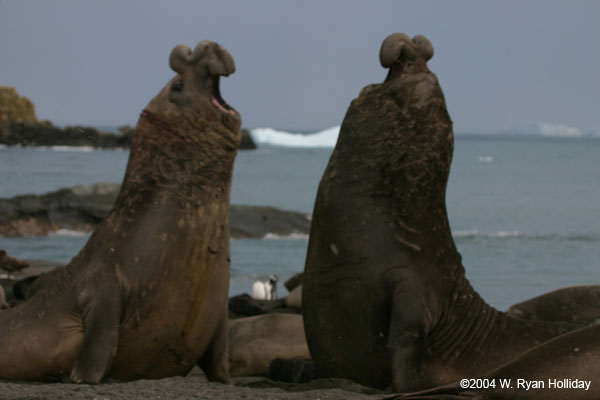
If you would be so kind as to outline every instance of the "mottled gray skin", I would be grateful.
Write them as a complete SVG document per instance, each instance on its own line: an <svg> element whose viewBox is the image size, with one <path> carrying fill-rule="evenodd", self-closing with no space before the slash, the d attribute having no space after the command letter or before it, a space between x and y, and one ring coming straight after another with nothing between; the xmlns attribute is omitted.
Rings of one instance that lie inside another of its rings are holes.
<svg viewBox="0 0 600 400"><path fill-rule="evenodd" d="M197 363L211 379L229 382L227 351L227 297L230 272L228 206L233 165L239 142L240 116L222 100L218 91L219 76L233 73L234 67L232 56L215 42L200 42L193 53L185 46L176 46L171 55L170 64L177 74L145 108L138 122L123 184L114 208L93 233L84 248L67 266L52 274L51 279L26 302L12 309L0 313L0 379L23 380L44 380L67 379L77 382L97 383L108 377L125 380L185 375Z"/></svg>
<svg viewBox="0 0 600 400"><path fill-rule="evenodd" d="M535 400L539 399L548 400L595 400L600 399L600 325L594 325L564 334L533 348L491 372L479 377L496 383L496 388L478 389L462 389L459 382L421 392L392 397L387 399L438 399L517 400ZM591 381L589 390L577 389L565 389L549 388L548 379ZM544 388L532 388L528 390L522 385L518 385L518 378L529 382L536 381L544 381ZM510 388L500 388L500 379L511 379Z"/></svg>
<svg viewBox="0 0 600 400"><path fill-rule="evenodd" d="M435 386L488 371L528 349L581 324L559 324L511 318L486 304L470 285L452 237L445 205L445 194L453 150L452 124L437 77L429 71L426 62L434 51L422 35L411 39L402 34L394 34L384 41L380 57L383 65L390 68L385 83L367 86L351 104L344 119L336 146L320 183L314 209L303 282L303 313L307 341L318 375L344 377L368 386L383 388L393 384L395 391L406 391Z"/></svg>
<svg viewBox="0 0 600 400"><path fill-rule="evenodd" d="M552 321L592 322L600 319L600 285L591 285L587 286L577 286L562 288L536 297L514 305L508 308L507 314L518 318Z"/></svg>

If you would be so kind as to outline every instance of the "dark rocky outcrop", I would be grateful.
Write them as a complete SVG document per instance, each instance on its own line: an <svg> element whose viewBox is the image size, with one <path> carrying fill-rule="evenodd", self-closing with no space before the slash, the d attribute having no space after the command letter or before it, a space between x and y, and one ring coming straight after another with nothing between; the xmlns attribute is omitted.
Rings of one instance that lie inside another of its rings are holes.
<svg viewBox="0 0 600 400"><path fill-rule="evenodd" d="M31 147L42 146L87 146L97 148L128 148L131 144L131 135L119 135L105 132L101 132L94 128L77 126L61 128L55 126L50 123L31 123L17 122L9 124L5 131L0 137L0 143L6 145L11 146L18 145Z"/></svg>
<svg viewBox="0 0 600 400"><path fill-rule="evenodd" d="M254 141L251 135L250 134L249 130L245 129L241 129L241 140L240 144L239 149L244 150L252 150L257 148L257 146Z"/></svg>
<svg viewBox="0 0 600 400"><path fill-rule="evenodd" d="M31 236L46 235L62 229L84 232L90 232L108 213L112 208L118 192L120 185L108 183L101 183L91 186L77 186L60 190L42 195L35 195L31 194L13 197L8 199L0 199L0 237Z"/></svg>
<svg viewBox="0 0 600 400"><path fill-rule="evenodd" d="M0 200L0 237L47 235L62 229L84 232L90 232L108 213L113 207L120 185L113 183L100 183L90 186L76 186L41 195L24 195ZM301 213L281 210L271 207L257 206L232 205L230 209L230 220L231 238L262 238L268 233L284 236L292 234L308 234L310 223L309 215Z"/></svg>

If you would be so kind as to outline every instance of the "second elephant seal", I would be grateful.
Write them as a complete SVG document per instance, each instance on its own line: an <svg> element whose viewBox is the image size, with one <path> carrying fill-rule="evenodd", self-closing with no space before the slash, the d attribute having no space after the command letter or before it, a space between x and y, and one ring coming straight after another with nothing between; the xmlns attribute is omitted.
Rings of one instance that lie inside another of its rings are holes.
<svg viewBox="0 0 600 400"><path fill-rule="evenodd" d="M349 378L367 386L384 388L390 385L398 392L431 387L489 371L526 350L551 338L582 325L515 319L489 306L474 290L468 280L452 236L446 210L445 197L453 150L452 124L437 77L428 69L427 62L433 55L433 47L425 37L395 33L384 39L379 59L389 73L383 83L367 86L351 104L343 121L337 143L320 183L314 209L303 281L303 314L307 340L317 375Z"/></svg>

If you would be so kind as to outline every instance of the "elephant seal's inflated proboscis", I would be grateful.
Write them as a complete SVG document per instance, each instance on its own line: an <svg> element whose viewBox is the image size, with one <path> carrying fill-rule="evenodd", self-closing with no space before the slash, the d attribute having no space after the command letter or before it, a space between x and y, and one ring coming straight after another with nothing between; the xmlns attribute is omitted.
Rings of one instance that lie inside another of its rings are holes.
<svg viewBox="0 0 600 400"><path fill-rule="evenodd" d="M452 124L438 80L425 64L434 54L430 43L423 35L412 38L398 32L386 38L381 47L380 62L389 71L385 83L367 86L351 104L344 119L336 146L320 184L314 209L303 283L303 314L307 340L318 376L346 377L368 386L385 387L392 383L396 392L424 388L482 374L536 345L580 325L521 320L509 317L486 304L470 285L452 237L446 211L445 194L453 150Z"/></svg>
<svg viewBox="0 0 600 400"><path fill-rule="evenodd" d="M211 379L229 382L227 350L227 299L230 271L229 248L229 198L233 165L239 142L240 116L220 97L219 78L234 73L234 61L230 54L215 42L203 41L192 51L185 46L178 46L171 52L170 65L177 74L143 111L137 125L124 181L113 210L96 229L83 249L66 267L61 269L26 302L12 309L0 312L0 379L37 380L69 378L74 381L97 383L108 377L123 380L184 375L197 363Z"/></svg>

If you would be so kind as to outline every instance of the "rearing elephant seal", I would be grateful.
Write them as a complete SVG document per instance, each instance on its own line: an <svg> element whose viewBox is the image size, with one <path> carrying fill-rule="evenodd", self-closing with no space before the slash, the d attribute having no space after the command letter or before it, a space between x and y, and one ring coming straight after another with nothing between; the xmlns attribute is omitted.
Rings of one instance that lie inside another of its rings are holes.
<svg viewBox="0 0 600 400"><path fill-rule="evenodd" d="M210 378L228 382L227 297L230 273L228 208L233 165L239 141L240 115L223 100L219 92L219 78L234 73L234 61L230 54L215 42L203 41L192 52L185 46L176 46L170 56L170 67L178 73L147 106L139 118L122 187L112 211L96 229L80 253L27 301L14 308L0 313L0 379L43 380L67 377L76 382L98 383L106 377L124 380L184 375L197 363Z"/></svg>
<svg viewBox="0 0 600 400"><path fill-rule="evenodd" d="M386 38L381 47L380 62L389 71L384 83L367 86L351 104L343 121L337 143L320 183L314 209L303 282L303 313L307 341L318 376L335 376L349 378L367 386L383 388L391 384L397 392L430 387L483 373L537 344L580 325L564 323L532 322L511 318L487 305L470 285L452 237L446 211L445 194L453 150L452 124L438 80L425 64L433 55L432 44L424 37L397 33Z"/></svg>

